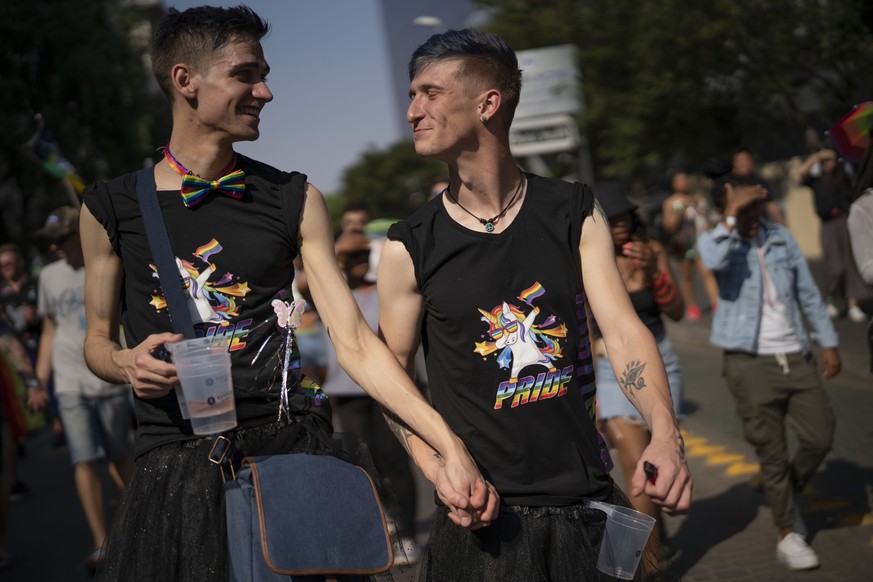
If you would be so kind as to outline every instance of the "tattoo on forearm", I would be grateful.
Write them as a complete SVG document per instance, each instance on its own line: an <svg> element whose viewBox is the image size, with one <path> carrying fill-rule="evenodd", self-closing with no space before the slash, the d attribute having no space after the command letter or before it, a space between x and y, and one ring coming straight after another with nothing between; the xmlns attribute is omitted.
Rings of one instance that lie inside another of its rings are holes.
<svg viewBox="0 0 873 582"><path fill-rule="evenodd" d="M639 391L646 387L645 379L642 376L647 364L639 360L631 360L626 366L619 381L625 393L635 396L632 389Z"/></svg>
<svg viewBox="0 0 873 582"><path fill-rule="evenodd" d="M410 447L408 442L415 434L401 419L388 409L383 408L383 415L387 423L389 428L394 434L406 451L407 453L411 455Z"/></svg>

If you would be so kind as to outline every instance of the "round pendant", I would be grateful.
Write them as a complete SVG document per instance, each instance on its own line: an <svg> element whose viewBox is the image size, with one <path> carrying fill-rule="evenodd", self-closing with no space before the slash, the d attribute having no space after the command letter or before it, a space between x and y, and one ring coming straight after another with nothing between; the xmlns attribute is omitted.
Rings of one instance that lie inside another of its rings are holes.
<svg viewBox="0 0 873 582"><path fill-rule="evenodd" d="M486 231L490 233L491 232L493 231L495 227L493 223L489 221L490 222L486 222L484 226Z"/></svg>

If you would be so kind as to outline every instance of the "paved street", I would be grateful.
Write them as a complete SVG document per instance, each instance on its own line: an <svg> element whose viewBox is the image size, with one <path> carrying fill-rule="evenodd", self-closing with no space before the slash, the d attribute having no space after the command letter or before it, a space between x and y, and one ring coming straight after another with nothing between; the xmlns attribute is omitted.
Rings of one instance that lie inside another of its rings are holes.
<svg viewBox="0 0 873 582"><path fill-rule="evenodd" d="M695 483L695 500L690 514L667 520L672 545L676 550L673 573L690 582L713 580L869 581L873 567L873 512L870 505L873 486L873 377L868 372L864 325L838 320L845 371L828 385L838 421L835 449L800 500L812 535L812 544L821 557L822 567L814 572L791 573L775 560L775 533L762 493L756 485L757 469L753 452L743 439L730 396L720 375L720 353L708 345L708 322L671 324L668 330L680 354L686 380L684 429ZM17 562L0 573L2 582L82 581L90 579L83 565L91 543L75 494L66 448L52 449L47 433L30 438L27 456L21 463L21 474L34 491L28 499L11 505L9 544ZM432 497L430 486L420 481L419 538L425 542ZM414 579L414 568L395 576L397 582Z"/></svg>

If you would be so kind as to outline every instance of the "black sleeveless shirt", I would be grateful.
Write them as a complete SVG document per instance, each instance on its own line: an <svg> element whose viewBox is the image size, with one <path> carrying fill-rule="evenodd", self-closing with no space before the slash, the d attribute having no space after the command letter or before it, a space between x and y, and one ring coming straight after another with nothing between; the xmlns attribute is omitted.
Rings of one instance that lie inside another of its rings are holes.
<svg viewBox="0 0 873 582"><path fill-rule="evenodd" d="M605 498L613 487L600 452L608 454L594 424L595 386L578 249L583 219L592 212L594 197L589 188L528 174L528 191L518 215L505 231L495 234L469 230L450 218L439 196L409 218L394 225L387 236L404 244L414 263L416 280L425 302L422 338L433 405L463 441L485 475L494 484L507 505L572 505L586 498Z"/></svg>
<svg viewBox="0 0 873 582"><path fill-rule="evenodd" d="M298 227L305 195L306 175L296 172L283 172L237 153L238 167L246 171L246 192L240 200L212 191L203 202L190 209L183 206L179 190L156 192L174 254L196 287L198 317L191 316L198 336L229 336L238 424L242 427L255 426L277 420L280 364L276 357L282 341L270 301L276 298L291 300L290 289L294 274L292 262L298 252ZM114 250L123 261L124 279L121 300L122 325L127 346L136 346L152 334L173 331L148 242L135 190L135 174L130 174L90 185L84 194L84 204L106 230ZM174 393L159 399L134 399L138 423L135 445L136 456L164 443L193 437L188 420L182 420ZM312 410L329 421L329 406L315 407L310 398L300 393L294 395L295 408ZM300 363L295 349L293 366Z"/></svg>

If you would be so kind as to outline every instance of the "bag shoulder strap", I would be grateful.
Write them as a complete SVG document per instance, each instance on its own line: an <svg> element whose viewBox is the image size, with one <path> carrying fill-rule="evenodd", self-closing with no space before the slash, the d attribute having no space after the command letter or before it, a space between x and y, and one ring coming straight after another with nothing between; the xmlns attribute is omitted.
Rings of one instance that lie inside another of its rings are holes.
<svg viewBox="0 0 873 582"><path fill-rule="evenodd" d="M154 167L140 170L136 173L136 190L148 241L156 266L162 289L168 306L171 323L175 332L180 333L188 340L196 337L192 321L188 309L186 293L183 280L177 267L157 197L154 175Z"/></svg>

